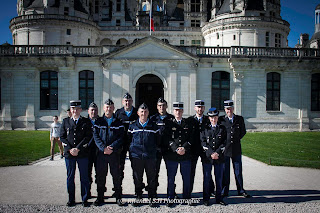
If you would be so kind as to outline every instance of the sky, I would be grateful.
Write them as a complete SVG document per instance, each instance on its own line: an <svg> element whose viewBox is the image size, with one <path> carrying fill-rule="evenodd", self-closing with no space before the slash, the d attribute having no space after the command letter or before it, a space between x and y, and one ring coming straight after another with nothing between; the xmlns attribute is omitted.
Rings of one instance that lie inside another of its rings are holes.
<svg viewBox="0 0 320 213"><path fill-rule="evenodd" d="M301 33L308 33L311 38L314 33L315 18L315 7L320 4L320 0L281 0L281 14L282 18L290 23L290 27L291 31L288 37L288 41L289 47L293 47L297 44L299 37ZM0 7L0 27L1 31L0 36L0 44L7 42L12 44L12 35L9 28L9 22L13 17L17 16L16 7L17 0L0 0L2 7Z"/></svg>

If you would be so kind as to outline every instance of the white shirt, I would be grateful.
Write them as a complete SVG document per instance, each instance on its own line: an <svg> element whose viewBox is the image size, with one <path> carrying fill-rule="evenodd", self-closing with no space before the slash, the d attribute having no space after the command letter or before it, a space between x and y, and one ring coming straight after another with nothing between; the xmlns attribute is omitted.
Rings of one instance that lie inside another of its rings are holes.
<svg viewBox="0 0 320 213"><path fill-rule="evenodd" d="M59 123L54 123L54 121L51 125L50 133L50 137L60 137L60 130L61 124Z"/></svg>

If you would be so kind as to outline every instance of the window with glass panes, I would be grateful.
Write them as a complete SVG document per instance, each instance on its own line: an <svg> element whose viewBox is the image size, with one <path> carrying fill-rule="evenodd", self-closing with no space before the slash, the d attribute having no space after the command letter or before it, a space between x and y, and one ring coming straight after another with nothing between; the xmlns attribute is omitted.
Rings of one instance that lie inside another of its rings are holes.
<svg viewBox="0 0 320 213"><path fill-rule="evenodd" d="M90 103L93 102L94 102L94 72L92 71L83 71L79 72L79 99L81 100L81 104L83 109L87 109Z"/></svg>
<svg viewBox="0 0 320 213"><path fill-rule="evenodd" d="M191 12L200 12L200 0L191 0Z"/></svg>
<svg viewBox="0 0 320 213"><path fill-rule="evenodd" d="M311 111L320 111L320 73L317 73L312 75L311 84Z"/></svg>
<svg viewBox="0 0 320 213"><path fill-rule="evenodd" d="M211 98L211 106L215 107L219 110L223 110L224 108L223 102L230 99L230 75L228 72L222 71L217 71L212 73L212 79Z"/></svg>
<svg viewBox="0 0 320 213"><path fill-rule="evenodd" d="M44 71L40 73L40 110L57 110L58 108L58 73L54 71Z"/></svg>
<svg viewBox="0 0 320 213"><path fill-rule="evenodd" d="M269 111L280 111L280 79L281 75L280 74L275 72L270 72L272 73L267 73L267 89L266 106L266 110Z"/></svg>

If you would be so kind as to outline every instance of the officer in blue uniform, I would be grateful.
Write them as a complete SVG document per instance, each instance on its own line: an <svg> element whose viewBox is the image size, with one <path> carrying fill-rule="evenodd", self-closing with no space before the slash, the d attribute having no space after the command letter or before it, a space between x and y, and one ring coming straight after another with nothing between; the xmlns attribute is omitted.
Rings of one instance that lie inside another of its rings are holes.
<svg viewBox="0 0 320 213"><path fill-rule="evenodd" d="M92 175L93 165L95 168L95 173L97 173L96 169L97 169L96 161L97 155L97 147L94 140L93 135L91 139L89 142L88 148L89 146L88 169L89 178L90 188L88 194L88 198L91 198L91 188L93 181ZM93 130L96 119L100 116L98 116L98 106L93 102L89 104L88 111L88 117L90 120L92 124L92 132Z"/></svg>
<svg viewBox="0 0 320 213"><path fill-rule="evenodd" d="M170 200L174 199L175 195L175 179L178 167L180 163L180 172L182 176L183 182L183 199L191 199L190 181L191 163L191 157L190 148L192 147L193 139L192 137L193 131L192 125L188 121L187 119L182 118L183 112L183 102L174 102L173 105L174 113L174 117L169 124L171 137L169 139L168 143L166 143L166 150L163 154L167 170L168 179L167 194L168 199ZM173 203L169 202L167 204L169 207L173 205Z"/></svg>
<svg viewBox="0 0 320 213"><path fill-rule="evenodd" d="M138 119L137 110L136 108L132 106L133 102L132 97L129 93L125 93L122 100L123 107L115 111L115 117L119 119L121 121L125 128L125 132L129 131L128 130L129 125L131 124ZM120 175L121 185L124 175L124 170L125 162L127 154L131 140L131 135L129 135L125 134L123 140L123 146L122 150L120 154Z"/></svg>
<svg viewBox="0 0 320 213"><path fill-rule="evenodd" d="M115 117L114 113L114 104L112 100L109 99L104 102L104 115L96 120L94 128L94 138L97 148L98 146L97 163L97 189L98 195L97 199L94 203L94 205L98 206L104 203L104 193L106 190L106 176L108 172L108 166L109 166L113 181L116 201L119 206L123 205L121 198L122 194L121 182L119 178L120 174L120 154L122 147L124 131L124 127L121 121Z"/></svg>
<svg viewBox="0 0 320 213"><path fill-rule="evenodd" d="M132 135L132 139L129 150L135 188L135 191L137 202L133 203L134 206L139 206L142 198L142 191L144 187L143 180L143 175L144 171L146 172L148 187L148 197L150 200L150 206L154 207L153 199L157 197L156 190L156 155L160 139L159 131L160 131L155 123L150 121L148 117L149 113L149 110L146 104L143 103L138 109L138 113L139 119L132 124L130 124L128 132Z"/></svg>
<svg viewBox="0 0 320 213"><path fill-rule="evenodd" d="M200 138L201 136L201 144L206 155L206 159L204 159L203 164L203 172L204 176L203 189L203 203L205 206L209 206L210 194L211 194L210 189L210 182L212 179L212 164L214 167L214 171L216 187L216 196L215 196L217 204L226 205L221 195L222 189L223 170L224 156L224 152L226 143L226 139L227 135L225 127L217 124L218 120L219 111L214 107L209 109L208 114L210 122L206 127L201 133Z"/></svg>
<svg viewBox="0 0 320 213"><path fill-rule="evenodd" d="M80 116L82 110L81 105L81 101L70 101L70 110L72 114L72 118L66 118L63 120L60 132L60 138L64 146L64 152L65 160L67 171L67 188L69 196L69 200L67 206L75 206L75 181L74 183L75 176L76 164L77 162L80 175L81 189L82 205L87 208L90 204L87 202L89 189L88 166L88 144L92 136L92 131L91 127L92 125L89 119L84 117Z"/></svg>
<svg viewBox="0 0 320 213"><path fill-rule="evenodd" d="M160 131L161 140L160 141L160 145L158 148L157 152L156 171L156 180L157 186L159 186L159 182L158 181L161 163L164 149L166 149L165 144L168 144L169 137L172 136L169 134L168 123L169 121L175 117L171 114L167 113L167 104L166 100L161 97L160 97L157 102L157 107L158 113L157 113L150 118L150 121L156 123Z"/></svg>
<svg viewBox="0 0 320 213"><path fill-rule="evenodd" d="M200 156L200 158L202 162L202 165L204 160L206 160L206 157L201 145L201 140L200 135L204 130L206 126L210 124L210 122L208 116L204 115L205 107L205 102L202 100L196 100L195 103L194 109L196 113L195 115L189 117L188 119L189 121L192 125L194 129L193 140L193 144L191 150L191 174L190 172L191 177L190 181L191 185L191 191L192 193L194 183L195 173L197 162ZM214 193L214 183L211 179L209 189L210 187L210 193Z"/></svg>
<svg viewBox="0 0 320 213"><path fill-rule="evenodd" d="M230 158L231 158L233 165L235 178L238 194L246 198L252 197L244 190L243 186L242 163L241 140L246 133L246 129L243 117L238 115L234 115L234 103L232 100L224 101L224 108L227 116L222 116L219 118L219 122L226 127L227 135L227 141L224 154L225 156L223 183L222 196L226 197L229 195L230 175Z"/></svg>

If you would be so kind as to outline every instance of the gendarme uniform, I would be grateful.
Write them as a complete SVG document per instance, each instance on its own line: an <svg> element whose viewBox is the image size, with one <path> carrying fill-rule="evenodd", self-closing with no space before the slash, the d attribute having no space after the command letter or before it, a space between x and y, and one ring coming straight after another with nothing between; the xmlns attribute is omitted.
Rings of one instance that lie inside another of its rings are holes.
<svg viewBox="0 0 320 213"><path fill-rule="evenodd" d="M183 199L191 199L190 182L191 160L191 156L190 149L192 145L193 141L192 135L193 131L192 126L187 119L182 118L182 121L178 121L174 117L169 124L170 129L169 129L171 137L166 145L166 149L163 154L167 170L168 179L167 184L168 182L167 191L167 197L170 199L174 199L175 193L175 179L177 171L178 166L180 163L180 171L182 176L183 182ZM183 102L173 102L173 109L183 109ZM186 150L184 155L179 155L176 150L180 147L182 147Z"/></svg>
<svg viewBox="0 0 320 213"><path fill-rule="evenodd" d="M64 146L64 153L67 171L67 187L69 195L69 199L68 206L71 206L75 204L75 185L74 181L75 177L76 164L77 162L80 175L81 189L81 194L84 207L88 205L87 202L89 189L88 166L88 144L92 136L92 131L91 127L92 125L89 119L84 117L80 116L77 121L72 118L66 118L63 120L60 132L60 138ZM70 101L70 107L81 107L81 101ZM77 156L73 156L69 153L72 148L76 148L80 150Z"/></svg>
<svg viewBox="0 0 320 213"><path fill-rule="evenodd" d="M167 113L164 115L163 116L158 113L157 113L151 117L150 120L151 122L155 122L157 125L160 131L161 141L160 139L160 144L157 151L156 172L157 172L156 179L157 186L159 186L159 184L158 180L161 163L161 162L163 155L164 149L166 149L166 144L168 143L170 135L169 130L168 122L175 117L171 114ZM163 98L159 98L157 104L162 103L167 104L167 103Z"/></svg>
<svg viewBox="0 0 320 213"><path fill-rule="evenodd" d="M133 105L130 111L125 111L124 107L121 108L116 110L115 115L115 117L119 119L121 121L125 128L125 132L129 131L128 130L129 125L131 124L138 119L137 110ZM122 150L120 154L120 178L122 182L124 175L124 169L125 161L130 144L131 140L130 135L125 134L123 140L123 146ZM132 96L128 93L126 93L123 97L123 99L132 99Z"/></svg>
<svg viewBox="0 0 320 213"><path fill-rule="evenodd" d="M159 130L156 124L148 119L145 123L141 123L139 118L133 123L129 125L128 133L132 135L132 140L129 148L131 164L133 171L133 176L135 188L135 192L138 199L142 199L142 189L144 188L143 179L143 175L144 171L146 172L148 187L148 198L152 199L156 197L156 154L158 147L160 141ZM139 109L147 110L148 108L146 104L142 104Z"/></svg>
<svg viewBox="0 0 320 213"><path fill-rule="evenodd" d="M94 130L94 138L97 148L98 146L97 165L97 177L96 179L97 183L97 187L98 197L94 205L101 205L104 200L104 193L106 190L105 183L106 185L106 176L108 172L108 166L109 166L113 181L116 200L118 205L122 205L121 200L122 194L121 181L119 177L120 175L120 154L122 147L124 131L124 127L121 121L114 116L114 113L111 118L107 118L104 113L104 115L98 118L95 123ZM112 147L113 152L110 154L104 154L104 149L108 146ZM114 105L112 100L108 99L105 103L105 105Z"/></svg>
<svg viewBox="0 0 320 213"><path fill-rule="evenodd" d="M220 204L225 205L222 199L221 193L222 189L223 167L224 159L224 153L226 142L226 130L224 126L218 124L214 125L210 123L206 127L201 133L200 138L201 136L201 144L203 148L206 158L203 162L203 172L204 176L203 189L203 199L205 205L209 205L210 193L211 195L210 188L210 182L212 179L212 164L214 167L215 182L216 188L216 193L215 197L216 199L216 203ZM219 111L215 108L211 108L208 112L208 116L213 117L219 115ZM214 153L218 153L220 158L213 160L211 156Z"/></svg>
<svg viewBox="0 0 320 213"><path fill-rule="evenodd" d="M223 196L228 196L229 192L230 178L230 158L231 158L233 165L238 194L246 197L251 197L245 191L243 187L242 164L241 153L242 155L241 149L241 145L240 141L246 133L246 129L243 117L238 115L233 114L232 119L227 116L221 116L219 119L220 124L226 127L227 135L227 140L224 154L225 156L225 162L223 182L223 187L222 192ZM234 104L232 100L224 101L224 107L227 108L232 107L233 109Z"/></svg>

